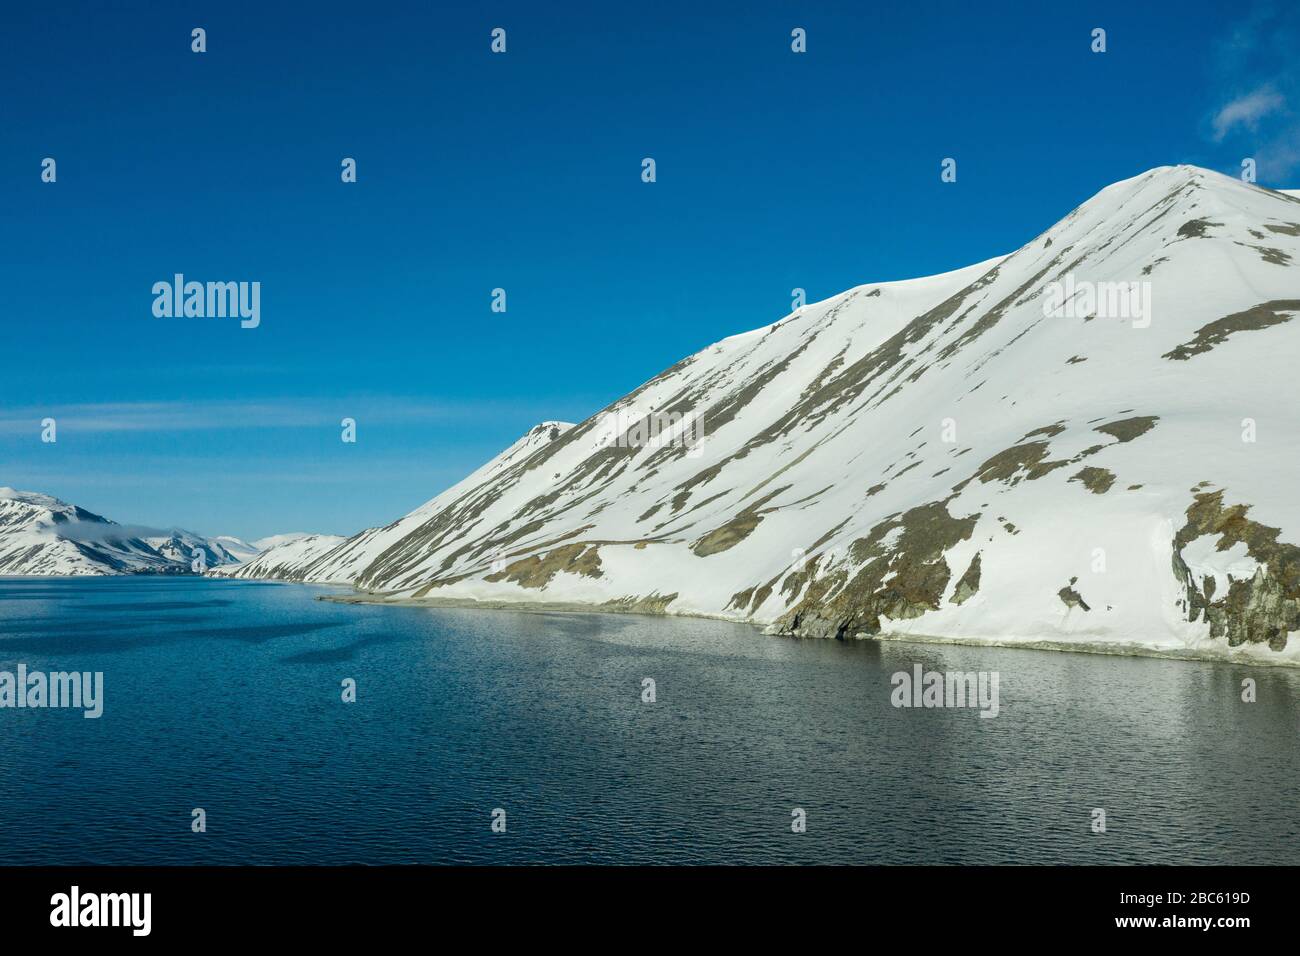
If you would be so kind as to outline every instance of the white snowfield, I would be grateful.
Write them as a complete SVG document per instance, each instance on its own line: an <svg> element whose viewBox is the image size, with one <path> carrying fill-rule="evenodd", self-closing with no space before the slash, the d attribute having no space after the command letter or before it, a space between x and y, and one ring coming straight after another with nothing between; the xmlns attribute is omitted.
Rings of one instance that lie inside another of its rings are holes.
<svg viewBox="0 0 1300 956"><path fill-rule="evenodd" d="M202 555L205 567L233 565L259 552L237 538L224 536L208 539L180 529L166 532L121 525L50 496L0 486L0 575L68 576L73 575L109 575L145 573L174 574L192 573L196 549Z"/></svg>
<svg viewBox="0 0 1300 956"><path fill-rule="evenodd" d="M1108 187L1022 248L1006 256L934 277L859 286L756 330L725 339L680 362L580 425L545 422L467 479L400 520L333 544L327 539L270 549L234 575L351 584L377 598L597 606L752 621L784 634L824 637L903 637L1300 663L1300 415L1292 398L1300 341L1300 200L1193 167L1163 167ZM702 425L698 441L657 446L636 423L650 415Z"/></svg>
<svg viewBox="0 0 1300 956"><path fill-rule="evenodd" d="M312 536L310 533L300 532L281 533L252 541L250 545L257 554L270 548Z"/></svg>
<svg viewBox="0 0 1300 956"><path fill-rule="evenodd" d="M216 576L291 580L301 580L295 573L295 569L309 563L347 540L341 536L326 535L294 534L285 542L271 547L247 562L232 567L215 569L209 573Z"/></svg>

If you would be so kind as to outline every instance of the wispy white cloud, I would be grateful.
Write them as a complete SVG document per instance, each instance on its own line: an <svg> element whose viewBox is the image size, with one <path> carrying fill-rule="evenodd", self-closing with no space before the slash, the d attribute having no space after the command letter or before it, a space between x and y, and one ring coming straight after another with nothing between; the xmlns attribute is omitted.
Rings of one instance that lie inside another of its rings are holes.
<svg viewBox="0 0 1300 956"><path fill-rule="evenodd" d="M1215 115L1212 121L1215 141L1222 142L1226 135L1236 128L1243 127L1252 131L1257 130L1261 119L1286 107L1286 99L1269 84L1232 100L1223 106Z"/></svg>
<svg viewBox="0 0 1300 956"><path fill-rule="evenodd" d="M128 524L106 524L102 522L76 520L43 529L49 537L57 537L84 543L122 542L137 539L155 537L167 537L180 529L167 529L144 525Z"/></svg>

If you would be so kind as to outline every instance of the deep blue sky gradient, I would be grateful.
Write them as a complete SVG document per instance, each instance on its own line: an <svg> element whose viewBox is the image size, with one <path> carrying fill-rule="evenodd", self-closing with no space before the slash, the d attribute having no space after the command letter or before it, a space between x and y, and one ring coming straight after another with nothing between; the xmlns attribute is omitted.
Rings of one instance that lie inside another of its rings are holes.
<svg viewBox="0 0 1300 956"><path fill-rule="evenodd" d="M5 296L0 385L0 484L52 493L119 520L252 537L293 529L345 533L392 520L464 475L541 419L582 419L690 352L788 313L794 286L818 300L859 283L938 273L1016 249L1105 185L1158 165L1190 162L1236 174L1242 156L1258 155L1265 185L1298 185L1288 144L1296 31L1292 6L1209 3L696 3L645 4L223 3L6 4L0 36L0 250ZM150 287L178 271L196 280L261 281L262 324L152 317ZM1211 120L1221 106L1263 84L1287 97L1273 117L1216 141ZM57 445L41 444L39 420L52 414L61 422ZM508 29L508 54L489 53L490 29ZM339 441L341 417L358 418L358 443ZM339 182L343 156L358 159L359 183ZM58 183L39 182L44 156L58 159ZM192 27L207 28L208 53L190 52ZM507 289L508 313L489 311L491 288ZM1090 30L1108 30L1108 53L1090 52ZM791 53L790 30L808 30L808 53ZM644 156L657 159L658 183L639 181ZM940 182L942 158L957 158L958 182Z"/></svg>

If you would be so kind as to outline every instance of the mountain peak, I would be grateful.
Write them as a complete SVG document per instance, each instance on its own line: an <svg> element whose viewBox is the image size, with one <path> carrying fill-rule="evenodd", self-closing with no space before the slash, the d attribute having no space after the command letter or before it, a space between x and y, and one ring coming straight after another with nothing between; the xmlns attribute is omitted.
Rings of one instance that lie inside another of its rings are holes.
<svg viewBox="0 0 1300 956"><path fill-rule="evenodd" d="M52 496L34 492L24 492L8 486L0 486L0 499L18 501L35 506L53 510L68 509L70 505Z"/></svg>

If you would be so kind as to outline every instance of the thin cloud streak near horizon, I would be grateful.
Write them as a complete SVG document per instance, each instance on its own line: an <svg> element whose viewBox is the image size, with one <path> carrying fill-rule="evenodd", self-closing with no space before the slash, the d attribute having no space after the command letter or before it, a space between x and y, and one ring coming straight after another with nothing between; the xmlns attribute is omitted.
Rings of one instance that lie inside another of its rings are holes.
<svg viewBox="0 0 1300 956"><path fill-rule="evenodd" d="M345 416L373 425L412 423L456 423L495 422L507 417L550 420L556 417L520 403L494 402L433 402L403 398L369 397L354 399L265 399L246 401L154 402L76 404L36 406L7 411L0 418L0 435L35 434L45 418L54 418L60 431L95 432L171 432L281 428L337 427Z"/></svg>

